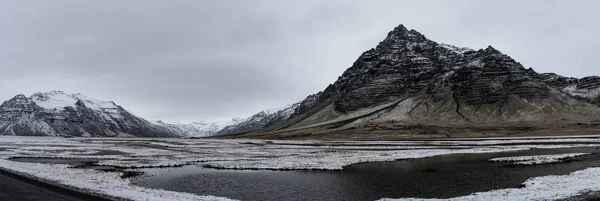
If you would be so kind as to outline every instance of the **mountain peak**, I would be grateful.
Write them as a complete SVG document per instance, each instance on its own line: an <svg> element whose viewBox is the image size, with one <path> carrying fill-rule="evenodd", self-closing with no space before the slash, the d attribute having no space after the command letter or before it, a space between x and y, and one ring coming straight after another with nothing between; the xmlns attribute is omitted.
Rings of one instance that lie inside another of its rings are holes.
<svg viewBox="0 0 600 201"><path fill-rule="evenodd" d="M393 32L408 32L408 30L403 24L399 24L398 26L393 29Z"/></svg>
<svg viewBox="0 0 600 201"><path fill-rule="evenodd" d="M409 30L402 24L400 24L400 25L396 27L391 31L388 34L385 40L384 41L392 40L409 39L425 39L424 35L413 29Z"/></svg>
<svg viewBox="0 0 600 201"><path fill-rule="evenodd" d="M27 97L23 94L19 94L12 98L13 99L17 99L22 100L23 99L27 99Z"/></svg>
<svg viewBox="0 0 600 201"><path fill-rule="evenodd" d="M61 90L52 90L48 92L43 92L42 94L58 95L61 94L67 94L67 93Z"/></svg>
<svg viewBox="0 0 600 201"><path fill-rule="evenodd" d="M51 90L50 93L66 93L64 91L60 90Z"/></svg>
<svg viewBox="0 0 600 201"><path fill-rule="evenodd" d="M501 52L490 45L488 45L488 47L483 50L484 52L492 54L501 54Z"/></svg>

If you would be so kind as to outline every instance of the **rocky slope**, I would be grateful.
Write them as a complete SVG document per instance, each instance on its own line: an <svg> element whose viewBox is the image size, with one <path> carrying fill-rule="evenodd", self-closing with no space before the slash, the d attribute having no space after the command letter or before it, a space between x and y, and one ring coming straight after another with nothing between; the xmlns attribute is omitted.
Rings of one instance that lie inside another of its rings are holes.
<svg viewBox="0 0 600 201"><path fill-rule="evenodd" d="M600 77L571 78L549 73L537 73L531 68L526 68L509 56L490 46L484 49L474 50L435 42L426 38L423 34L400 25L390 32L385 39L374 48L365 52L332 84L323 91L308 97L300 103L290 119L278 122L279 127L270 127L267 131L279 130L288 131L334 124L327 128L354 128L389 122L400 125L422 124L436 126L501 126L511 124L526 124L547 125L561 123L567 124L600 120Z"/></svg>
<svg viewBox="0 0 600 201"><path fill-rule="evenodd" d="M225 127L221 130L215 133L214 136L233 135L245 133L262 129L266 127L271 124L278 122L285 121L295 112L300 103L297 103L292 105L277 109L269 110L265 110L253 115L238 122Z"/></svg>
<svg viewBox="0 0 600 201"><path fill-rule="evenodd" d="M18 95L0 105L0 135L25 135L48 136L100 136L104 137L125 136L154 137L177 137L180 133L175 133L163 127L147 121L132 114L120 106L111 101L102 101L87 97L81 94L68 94L61 91L53 91L44 93L36 93L29 97L22 95Z"/></svg>

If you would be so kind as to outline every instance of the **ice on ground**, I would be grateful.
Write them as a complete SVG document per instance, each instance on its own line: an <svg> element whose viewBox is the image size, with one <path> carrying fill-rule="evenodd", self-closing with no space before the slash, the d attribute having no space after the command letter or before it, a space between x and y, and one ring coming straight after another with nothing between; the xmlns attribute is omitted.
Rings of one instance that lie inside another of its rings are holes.
<svg viewBox="0 0 600 201"><path fill-rule="evenodd" d="M56 183L68 188L94 194L107 195L111 197L134 200L147 201L170 201L175 200L188 201L227 201L232 199L223 198L212 196L202 196L186 193L176 192L140 187L131 184L129 180L121 179L121 173L113 172L103 172L96 170L71 168L67 165L51 164L22 163L5 160L0 160L0 167L5 170L22 175L35 178L40 179L46 182Z"/></svg>
<svg viewBox="0 0 600 201"><path fill-rule="evenodd" d="M146 138L73 138L0 136L0 168L91 191L135 200L154 199L177 200L196 199L199 197L186 197L193 195L171 194L174 192L157 191L130 186L127 180L121 179L118 173L110 173L72 168L62 165L38 164L10 161L10 157L49 158L73 158L98 160L98 165L126 168L143 168L188 165L197 165L216 168L237 169L307 170L340 170L349 165L367 162L391 161L405 159L430 157L451 154L463 154L518 151L522 150L579 147L600 147L600 138L530 139L509 140L505 139L450 141L371 141L367 142L345 141L324 141L312 140L300 141L229 139L168 139ZM202 197L202 199L212 199L212 197ZM133 193L140 191L140 195Z"/></svg>
<svg viewBox="0 0 600 201"><path fill-rule="evenodd" d="M545 164L558 163L563 162L569 159L589 155L592 153L569 153L567 154L554 154L546 155L524 156L511 157L493 158L488 161L495 162L515 162L512 164L519 165L536 165Z"/></svg>
<svg viewBox="0 0 600 201"><path fill-rule="evenodd" d="M189 139L158 139L144 138L122 139L82 138L15 137L0 137L0 147L6 150L0 151L0 157L86 158L99 159L98 165L102 165L129 168L137 168L176 166L194 164L218 168L243 169L308 169L339 170L349 165L366 162L391 161L403 159L431 157L448 154L460 154L517 151L533 149L541 149L600 146L600 140L596 138L566 139L506 140L452 141L378 141L364 142L342 141L315 141L231 140ZM108 152L118 153L109 155L102 154Z"/></svg>
<svg viewBox="0 0 600 201"><path fill-rule="evenodd" d="M523 188L514 188L494 190L486 192L481 192L475 193L465 196L447 199L432 199L412 198L390 199L388 198L382 199L379 201L414 201L418 200L425 201L473 201L477 200L486 201L492 201L496 200L501 201L509 200L513 201L522 200L554 200L563 199L576 196L587 192L596 191L600 191L600 168L589 168L584 170L574 172L568 175L555 175L531 178L526 181Z"/></svg>

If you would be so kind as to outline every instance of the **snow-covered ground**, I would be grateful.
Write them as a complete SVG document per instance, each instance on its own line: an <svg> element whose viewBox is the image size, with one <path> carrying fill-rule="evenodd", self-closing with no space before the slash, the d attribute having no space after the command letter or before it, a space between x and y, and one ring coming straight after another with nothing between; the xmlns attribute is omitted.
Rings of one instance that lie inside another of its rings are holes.
<svg viewBox="0 0 600 201"><path fill-rule="evenodd" d="M115 172L103 172L95 170L71 168L67 165L53 164L19 163L7 160L0 160L0 167L5 170L23 175L29 177L33 177L46 182L56 183L68 188L82 191L88 193L99 194L118 199L140 200L151 201L170 201L175 200L188 201L226 201L232 199L223 198L212 196L202 196L186 193L144 188L133 185L127 180L121 179L121 173Z"/></svg>
<svg viewBox="0 0 600 201"><path fill-rule="evenodd" d="M546 155L524 156L511 157L493 158L489 160L492 162L515 162L512 164L519 165L536 165L545 164L558 163L566 161L566 160L587 155L591 153L569 153L567 154L554 154Z"/></svg>
<svg viewBox="0 0 600 201"><path fill-rule="evenodd" d="M504 152L534 149L549 149L571 147L600 147L600 138L572 138L503 140L505 139L466 141L372 141L368 142L346 141L319 141L315 140L299 141L250 140L180 139L126 138L68 138L46 137L0 137L0 168L68 186L105 195L136 200L217 200L222 198L202 196L158 190L154 190L133 186L127 179L121 179L119 173L102 172L95 170L70 168L66 165L35 164L11 161L11 157L75 158L96 159L100 165L128 168L176 166L194 164L216 168L239 169L307 170L340 170L349 165L366 162L389 161L404 159L429 157L450 154ZM568 191L574 194L579 191ZM529 192L521 190L517 192Z"/></svg>

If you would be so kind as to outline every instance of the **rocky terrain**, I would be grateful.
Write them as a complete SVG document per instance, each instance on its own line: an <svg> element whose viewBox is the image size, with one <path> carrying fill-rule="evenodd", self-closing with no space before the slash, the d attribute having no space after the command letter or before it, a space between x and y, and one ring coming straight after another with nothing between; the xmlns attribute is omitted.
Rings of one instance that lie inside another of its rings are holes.
<svg viewBox="0 0 600 201"><path fill-rule="evenodd" d="M426 38L423 34L400 25L390 32L385 39L374 48L365 52L332 84L323 91L308 97L301 102L289 119L270 124L262 131L280 133L305 131L304 134L341 130L348 131L360 129L365 132L380 128L390 128L398 130L416 127L513 127L517 128L553 125L562 125L589 124L600 119L600 77L571 78L549 73L537 73L531 68L527 68L507 55L491 46L477 50L438 43Z"/></svg>

